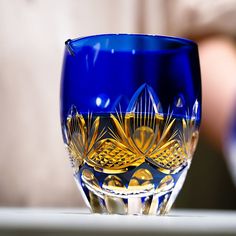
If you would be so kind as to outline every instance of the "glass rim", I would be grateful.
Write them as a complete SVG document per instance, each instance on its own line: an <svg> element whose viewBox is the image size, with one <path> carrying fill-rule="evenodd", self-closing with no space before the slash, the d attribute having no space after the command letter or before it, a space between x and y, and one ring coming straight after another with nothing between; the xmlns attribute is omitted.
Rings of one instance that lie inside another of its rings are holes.
<svg viewBox="0 0 236 236"><path fill-rule="evenodd" d="M106 45L100 46L99 50L110 51L128 52L132 51L143 52L151 52L160 54L165 53L173 53L181 51L190 50L197 48L197 43L189 39L180 37L163 35L153 34L138 34L120 33L116 34L112 33L110 34L99 34L80 37L79 38L69 39L64 42L69 51L73 54L78 53L79 49L85 46L91 47L95 47L99 43L105 40L113 40L112 43L117 45L114 47L110 47L110 48ZM143 41L140 41L142 45L135 46L135 42L137 43L138 39ZM133 47L128 48L124 44L129 44ZM123 44L120 46L120 40L123 40Z"/></svg>

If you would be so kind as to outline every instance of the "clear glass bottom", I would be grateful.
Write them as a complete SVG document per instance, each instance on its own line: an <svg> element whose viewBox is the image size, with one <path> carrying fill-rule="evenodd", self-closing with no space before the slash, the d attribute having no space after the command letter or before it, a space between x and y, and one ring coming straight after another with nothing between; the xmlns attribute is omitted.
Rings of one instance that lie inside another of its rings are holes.
<svg viewBox="0 0 236 236"><path fill-rule="evenodd" d="M76 181L80 189L86 203L93 213L112 214L153 215L164 215L168 213L177 196L183 185L187 172L189 168L190 162L187 162L178 173L172 174L165 174L150 164L144 163L136 167L129 168L125 173L114 174L104 173L95 170L86 164L78 171L74 175Z"/></svg>

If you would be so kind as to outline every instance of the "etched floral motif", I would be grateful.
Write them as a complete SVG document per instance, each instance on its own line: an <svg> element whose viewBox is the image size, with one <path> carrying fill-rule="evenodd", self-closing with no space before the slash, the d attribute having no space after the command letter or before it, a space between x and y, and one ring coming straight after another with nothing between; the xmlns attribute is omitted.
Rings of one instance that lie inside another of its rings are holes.
<svg viewBox="0 0 236 236"><path fill-rule="evenodd" d="M170 112L166 118L162 112L161 104L152 88L144 83L133 96L123 119L122 113L117 111L117 115L110 114L116 128L117 134L112 130L109 132L114 139L123 144L139 157L139 160L150 162L158 167L162 171L169 172L175 170L184 163L186 160L179 138L177 140L178 130L173 128L176 119L171 117L173 116Z"/></svg>
<svg viewBox="0 0 236 236"><path fill-rule="evenodd" d="M87 158L88 153L90 152L94 144L100 140L104 135L106 132L104 127L99 135L98 134L99 125L100 121L100 117L99 116L95 119L93 123L92 122L92 113L88 113L87 121L88 119L87 125L83 116L83 115L79 114L75 106L72 106L69 116L67 118L66 130L67 144L70 156L73 162L75 162L78 166L78 167L82 165L83 163Z"/></svg>
<svg viewBox="0 0 236 236"><path fill-rule="evenodd" d="M197 117L199 110L199 104L197 100L196 100L193 106L191 118L189 119L187 118L189 114L187 112L186 115L186 119L184 118L182 118L182 122L183 130L181 134L180 132L180 137L181 141L184 145L183 144L185 155L189 158L191 158L196 148L197 143L199 134L196 123L197 121Z"/></svg>
<svg viewBox="0 0 236 236"><path fill-rule="evenodd" d="M80 166L84 161L98 171L109 173L121 173L127 171L127 167L138 166L144 162L152 164L162 172L167 174L179 171L192 156L196 146L198 135L196 120L198 109L198 102L196 101L193 107L191 117L186 112L186 117L179 119L175 118L171 111L164 115L162 109L161 104L157 96L151 87L145 83L135 92L124 115L119 105L115 113L110 113L107 117L104 123L99 115L94 118L90 112L85 119L84 115L79 114L74 105L67 119L66 127L68 147L71 158L75 162ZM175 106L182 107L183 99L178 99Z"/></svg>

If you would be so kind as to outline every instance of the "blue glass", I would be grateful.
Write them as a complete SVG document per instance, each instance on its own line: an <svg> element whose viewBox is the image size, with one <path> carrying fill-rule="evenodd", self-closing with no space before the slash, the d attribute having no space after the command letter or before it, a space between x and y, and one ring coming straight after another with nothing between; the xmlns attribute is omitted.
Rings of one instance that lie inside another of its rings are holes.
<svg viewBox="0 0 236 236"><path fill-rule="evenodd" d="M74 171L74 177L79 186L86 202L92 212L126 214L166 214L169 210L181 188L191 161L198 139L198 133L201 117L201 87L200 70L197 45L192 41L186 39L163 36L118 34L110 34L85 37L66 41L61 83L61 122L64 140L67 146Z"/></svg>

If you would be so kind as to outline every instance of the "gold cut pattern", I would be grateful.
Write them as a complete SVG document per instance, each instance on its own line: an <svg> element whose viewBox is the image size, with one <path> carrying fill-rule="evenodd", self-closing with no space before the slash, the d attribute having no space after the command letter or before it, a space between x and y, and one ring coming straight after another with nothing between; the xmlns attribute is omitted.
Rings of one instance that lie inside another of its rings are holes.
<svg viewBox="0 0 236 236"><path fill-rule="evenodd" d="M140 162L140 158L137 156L125 146L115 140L111 139L103 139L103 140L99 142L93 152L91 152L88 156L88 163L97 168L99 168L111 170L122 169L130 166L134 163L138 161ZM141 163L143 162L142 160Z"/></svg>
<svg viewBox="0 0 236 236"><path fill-rule="evenodd" d="M98 130L100 121L100 117L98 115L92 124L92 113L88 113L87 121L88 119L87 126L84 117L80 114L78 112L74 106L73 106L71 110L73 110L70 112L75 114L70 114L67 119L67 133L66 135L68 140L67 143L69 154L72 160L73 161L77 163L77 165L81 166L86 159L88 154L96 142L98 142L104 136L106 132L104 128L98 136Z"/></svg>
<svg viewBox="0 0 236 236"><path fill-rule="evenodd" d="M164 173L174 173L180 169L192 156L196 146L198 135L196 120L196 115L198 108L198 101L195 102L191 119L188 119L188 114L186 114L186 118L180 119L173 118L170 111L166 117L163 115L161 105L154 92L149 85L143 85L137 91L132 98L125 114L123 116L120 105L115 114L113 113L106 117L95 116L94 120L90 112L86 119L73 107L73 114L68 116L66 126L68 142L68 149L72 160L80 166L85 162L89 165L93 167L98 171L102 171L108 173L121 173L125 171L131 166L138 166L144 162L148 162L155 166Z"/></svg>
<svg viewBox="0 0 236 236"><path fill-rule="evenodd" d="M153 153L149 158L149 161L151 158L151 161L158 163L162 168L166 169L175 170L186 162L186 155L184 152L183 148L182 148L180 143L176 140L175 140L171 142L163 148Z"/></svg>

